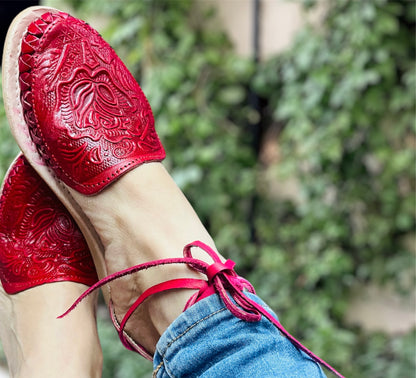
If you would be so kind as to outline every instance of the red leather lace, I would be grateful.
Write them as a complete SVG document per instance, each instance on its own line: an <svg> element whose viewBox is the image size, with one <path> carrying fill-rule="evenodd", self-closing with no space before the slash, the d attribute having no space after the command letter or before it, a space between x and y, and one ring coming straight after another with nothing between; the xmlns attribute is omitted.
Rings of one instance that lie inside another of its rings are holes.
<svg viewBox="0 0 416 378"><path fill-rule="evenodd" d="M72 311L82 300L92 292L110 282L124 276L157 266L171 264L185 264L197 271L207 276L208 280L182 278L170 280L153 286L142 293L125 315L120 324L115 323L121 341L126 348L138 352L148 359L152 359L150 354L127 335L124 330L127 322L136 309L150 296L163 291L177 289L191 289L198 290L187 302L184 311L200 300L216 293L220 296L227 309L235 316L245 321L253 322L260 321L263 316L273 323L285 337L289 339L295 346L338 377L344 378L339 372L304 346L295 338L266 310L247 296L245 291L255 294L253 286L245 279L237 275L234 269L235 263L228 259L224 264L214 250L201 241L195 241L185 246L183 253L184 257L158 260L134 266L111 275L98 282L82 294L66 312L58 318L62 318ZM191 251L192 247L198 247L207 253L215 262L211 265L203 261L194 258Z"/></svg>

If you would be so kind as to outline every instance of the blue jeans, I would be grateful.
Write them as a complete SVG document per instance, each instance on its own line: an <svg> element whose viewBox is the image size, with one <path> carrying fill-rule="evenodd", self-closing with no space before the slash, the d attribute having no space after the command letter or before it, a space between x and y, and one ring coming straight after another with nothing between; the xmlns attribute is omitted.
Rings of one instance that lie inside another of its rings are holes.
<svg viewBox="0 0 416 378"><path fill-rule="evenodd" d="M252 378L279 377L303 377L312 378L325 376L320 366L304 353L297 349L290 341L280 334L279 330L269 321L263 317L260 322L245 322L233 316L224 305L219 296L215 294L196 303L178 317L163 334L157 345L154 360L154 377L218 377L225 378L248 377ZM265 307L268 312L273 313L257 296L246 293L252 299Z"/></svg>

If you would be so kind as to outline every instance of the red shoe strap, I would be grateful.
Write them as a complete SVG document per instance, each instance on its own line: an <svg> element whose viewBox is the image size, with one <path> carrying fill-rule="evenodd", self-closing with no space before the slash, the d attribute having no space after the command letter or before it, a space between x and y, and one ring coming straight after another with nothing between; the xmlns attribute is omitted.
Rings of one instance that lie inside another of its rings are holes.
<svg viewBox="0 0 416 378"><path fill-rule="evenodd" d="M136 309L148 298L153 295L167 290L180 289L188 289L199 290L189 300L186 305L184 311L195 303L208 296L217 293L221 298L228 310L235 316L245 321L255 322L260 320L263 315L276 326L282 334L286 337L299 349L338 377L344 378L340 373L305 347L295 338L266 310L247 296L244 291L255 293L254 289L249 282L235 273L234 268L235 263L229 259L223 264L216 252L207 245L198 240L185 246L183 253L185 257L158 260L138 265L113 274L101 280L84 292L64 314L58 317L62 318L72 311L84 298L97 289L118 278L157 266L171 264L185 264L197 271L207 276L208 280L183 278L175 279L154 285L141 294L125 315L121 323L115 322L121 342L128 349L138 352L146 358L151 359L151 355L141 346L131 339L124 330L127 322ZM213 259L214 263L210 265L203 261L194 258L191 251L192 247L198 247L207 253Z"/></svg>

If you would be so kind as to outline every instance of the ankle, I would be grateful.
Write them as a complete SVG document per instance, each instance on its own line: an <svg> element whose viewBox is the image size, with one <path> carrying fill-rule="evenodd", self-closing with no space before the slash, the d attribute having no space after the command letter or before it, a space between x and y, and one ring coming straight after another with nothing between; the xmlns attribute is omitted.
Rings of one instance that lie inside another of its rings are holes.
<svg viewBox="0 0 416 378"><path fill-rule="evenodd" d="M105 259L109 270L108 274L149 261L173 257L182 257L182 251L185 245L195 240L201 240L215 249L214 242L185 197L161 163L148 163L140 166L122 177L96 196L88 197L73 192L73 195L82 208L100 237L105 250Z"/></svg>

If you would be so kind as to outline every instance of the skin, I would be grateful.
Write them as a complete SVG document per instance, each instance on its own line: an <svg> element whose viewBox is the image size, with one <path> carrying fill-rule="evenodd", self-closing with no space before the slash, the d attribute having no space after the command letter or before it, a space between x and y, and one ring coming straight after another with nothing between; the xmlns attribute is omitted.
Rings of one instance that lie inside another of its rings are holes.
<svg viewBox="0 0 416 378"><path fill-rule="evenodd" d="M8 363L10 376L14 378L71 378L75 377L86 378L100 378L102 371L102 353L97 333L95 311L96 296L92 296L86 300L84 305L70 317L63 319L56 319L71 303L74 299L87 289L86 285L70 282L57 282L38 286L13 295L7 295L1 287L0 294L0 335Z"/></svg>
<svg viewBox="0 0 416 378"><path fill-rule="evenodd" d="M95 196L85 196L73 191L71 193L90 220L100 237L105 249L105 260L109 275L123 269L149 261L174 257L183 257L182 252L185 245L198 239L216 250L214 242L190 204L161 163L156 162L141 165L125 175ZM191 290L177 290L158 294L147 300L129 321L126 328L129 334L153 353L157 342L164 331L182 312L187 301L194 292ZM114 304L116 316L120 320L134 302L143 291L154 284L174 278L198 278L207 280L205 276L183 265L174 265L132 275L114 281L111 285L111 299ZM212 263L206 255L194 247L194 257Z"/></svg>

